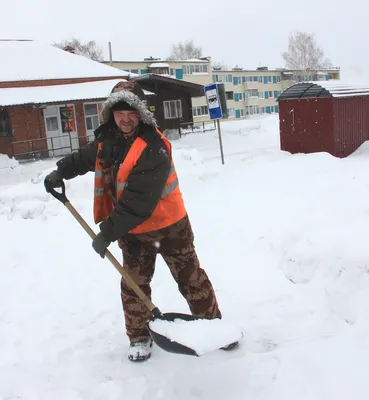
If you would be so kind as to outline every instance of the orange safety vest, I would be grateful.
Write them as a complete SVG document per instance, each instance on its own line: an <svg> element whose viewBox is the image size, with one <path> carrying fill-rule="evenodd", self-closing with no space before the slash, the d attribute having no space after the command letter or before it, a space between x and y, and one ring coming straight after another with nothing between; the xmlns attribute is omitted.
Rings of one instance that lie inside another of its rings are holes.
<svg viewBox="0 0 369 400"><path fill-rule="evenodd" d="M179 188L178 178L174 166L173 160L171 160L171 168L170 173L158 204L149 218L128 233L135 234L143 233L161 229L171 225L177 222L185 216L186 212L181 192ZM114 205L104 184L103 170L97 157L95 167L95 183L94 206L94 219L96 224L105 220L114 209ZM122 195L127 184L129 175L137 163L143 150L146 148L147 144L144 140L138 137L134 141L118 171L116 185L116 199L118 200ZM171 144L159 130L157 129L170 155L171 155ZM99 143L97 155L103 144Z"/></svg>

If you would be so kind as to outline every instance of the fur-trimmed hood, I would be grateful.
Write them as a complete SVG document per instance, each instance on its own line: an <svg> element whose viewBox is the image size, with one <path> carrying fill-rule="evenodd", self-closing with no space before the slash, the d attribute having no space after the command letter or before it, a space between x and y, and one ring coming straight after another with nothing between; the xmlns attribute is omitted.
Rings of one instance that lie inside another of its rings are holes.
<svg viewBox="0 0 369 400"><path fill-rule="evenodd" d="M148 110L146 101L139 98L139 96L132 92L127 90L123 90L110 94L107 100L103 103L103 107L101 113L102 121L105 123L109 121L111 117L111 108L120 101L124 101L132 107L136 109L139 114L141 122L154 127L155 128L157 127L157 123L154 117L153 113Z"/></svg>

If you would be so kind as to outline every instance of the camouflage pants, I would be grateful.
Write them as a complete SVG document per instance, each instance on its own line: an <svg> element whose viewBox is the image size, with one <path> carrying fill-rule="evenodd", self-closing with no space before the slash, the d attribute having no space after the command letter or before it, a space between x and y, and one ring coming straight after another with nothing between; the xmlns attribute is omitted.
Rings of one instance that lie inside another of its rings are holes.
<svg viewBox="0 0 369 400"><path fill-rule="evenodd" d="M200 266L193 243L194 237L188 215L178 222L166 228L157 231L136 235L120 239L119 244L123 251L123 257L125 265L134 279L147 296L151 299L151 290L150 285L154 272L157 253L161 254L178 286L180 292L186 300L193 315L210 319L221 318L221 314L212 285L206 273ZM151 313L135 293L122 278L121 285L121 294L127 334L131 342L145 340L150 337L146 322L150 319Z"/></svg>

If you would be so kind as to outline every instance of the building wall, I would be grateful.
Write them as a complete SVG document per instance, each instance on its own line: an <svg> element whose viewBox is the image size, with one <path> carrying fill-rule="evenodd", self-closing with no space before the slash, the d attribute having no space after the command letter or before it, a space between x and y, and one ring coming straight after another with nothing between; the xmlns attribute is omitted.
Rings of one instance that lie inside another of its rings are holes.
<svg viewBox="0 0 369 400"><path fill-rule="evenodd" d="M333 116L334 102L333 98L315 98L309 99L302 99L280 100L280 142L281 150L287 151L293 154L300 153L304 153L327 152L334 155L334 120Z"/></svg>
<svg viewBox="0 0 369 400"><path fill-rule="evenodd" d="M156 62L169 64L169 75L165 75L173 78L180 79L185 81L202 85L207 85L212 83L212 62L210 56L207 60L193 61L182 61L162 60L156 61L152 60L146 61L133 61L129 62L125 61L113 62L112 66L129 72L143 74L151 72L149 66ZM207 65L207 72L195 72L191 74L186 74L186 66L190 66L192 65ZM192 107L201 106L206 106L206 101L205 96L192 99ZM204 115L192 117L195 120L209 120L208 114Z"/></svg>
<svg viewBox="0 0 369 400"><path fill-rule="evenodd" d="M334 105L333 117L334 123L334 155L338 157L345 157L349 155L353 152L366 141L369 139L369 96L351 96L353 97L341 98L334 98Z"/></svg>
<svg viewBox="0 0 369 400"><path fill-rule="evenodd" d="M43 151L48 149L46 134L44 115L42 109L31 106L23 106L18 106L6 107L10 121L10 126L13 132L13 137L0 137L0 154L7 154L11 157L18 154L35 151ZM84 104L101 102L101 99L97 100L93 100L74 102L67 102L74 105L76 123L79 140L79 144L81 147L87 144L86 135L86 128L84 112ZM66 103L52 103L51 106L64 105Z"/></svg>
<svg viewBox="0 0 369 400"><path fill-rule="evenodd" d="M42 114L42 110L28 106L13 106L6 108L8 112L10 122L10 126L13 132L13 137L5 137L0 138L0 153L5 153L12 156L14 151L15 154L31 151L43 150L47 145L46 140L36 140L36 139L45 138L45 128L44 119ZM19 143L12 147L11 142L29 141L29 140L35 139L35 142Z"/></svg>
<svg viewBox="0 0 369 400"><path fill-rule="evenodd" d="M276 100L280 93L294 82L291 80L292 72L281 69L275 70L256 69L254 70L225 70L213 71L211 58L209 57L207 74L201 73L185 74L186 66L193 64L199 64L192 61L177 61L159 60L155 62L168 63L173 73L171 77L203 85L208 85L214 82L220 81L215 78L220 75L230 77L230 82L225 82L221 79L220 83L225 83L225 90L234 93L233 99L227 100L228 109L231 113L231 118L240 118L255 114L268 113L275 113L279 112L279 107ZM143 73L149 72L149 65L155 61L139 61L135 62L114 62L113 66L117 68ZM340 79L340 68L332 68L320 71L317 77L318 80ZM192 107L206 106L206 97L192 98ZM208 113L200 115L194 115L194 121L204 121L209 120ZM258 90L258 96L249 96L251 89ZM206 65L206 60L202 62Z"/></svg>

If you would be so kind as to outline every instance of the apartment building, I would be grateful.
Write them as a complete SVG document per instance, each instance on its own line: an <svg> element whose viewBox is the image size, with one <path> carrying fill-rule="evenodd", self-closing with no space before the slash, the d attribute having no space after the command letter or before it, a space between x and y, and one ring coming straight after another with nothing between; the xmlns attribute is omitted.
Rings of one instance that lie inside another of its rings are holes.
<svg viewBox="0 0 369 400"><path fill-rule="evenodd" d="M259 67L253 70L248 70L237 68L230 70L217 70L213 69L211 57L189 60L162 60L151 57L140 61L112 61L112 66L134 74L141 74L151 73L168 76L182 80L203 85L214 83L224 83L227 97L228 118L243 118L256 114L270 114L279 112L277 99L282 90L291 85L294 81L315 80L321 81L325 80L340 79L340 71L339 67L319 70L314 76L300 76L289 70L282 68L270 70L266 67ZM192 112L194 121L205 121L209 119L206 101L205 97L192 99ZM181 118L180 111L174 114L171 106L171 113L164 117L169 118Z"/></svg>

